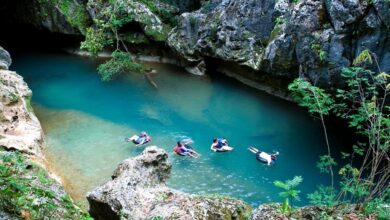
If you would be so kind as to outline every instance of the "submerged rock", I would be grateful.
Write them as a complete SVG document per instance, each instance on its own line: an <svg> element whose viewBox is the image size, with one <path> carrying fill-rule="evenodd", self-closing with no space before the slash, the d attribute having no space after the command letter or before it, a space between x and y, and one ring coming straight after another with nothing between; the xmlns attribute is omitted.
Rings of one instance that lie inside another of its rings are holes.
<svg viewBox="0 0 390 220"><path fill-rule="evenodd" d="M88 193L87 198L90 205L90 214L96 219L151 219L154 217L161 217L164 219L245 219L250 218L251 212L251 207L240 200L217 196L202 196L190 195L170 188L166 186L166 182L170 175L171 169L171 164L168 159L168 154L162 149L153 146L145 149L141 155L123 161L113 173L112 180Z"/></svg>
<svg viewBox="0 0 390 220"><path fill-rule="evenodd" d="M32 92L28 87L21 76L14 72L7 70L0 70L0 95L1 99L0 104L0 118L1 122L0 127L0 145L8 149L15 149L22 152L40 157L42 156L41 147L43 140L43 131L37 118L34 114L30 103ZM8 55L9 60L8 63L11 62Z"/></svg>

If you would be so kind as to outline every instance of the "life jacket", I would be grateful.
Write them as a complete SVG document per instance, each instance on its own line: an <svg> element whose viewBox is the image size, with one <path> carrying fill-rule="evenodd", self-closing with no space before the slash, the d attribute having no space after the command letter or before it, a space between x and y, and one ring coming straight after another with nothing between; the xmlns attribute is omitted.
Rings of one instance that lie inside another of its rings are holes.
<svg viewBox="0 0 390 220"><path fill-rule="evenodd" d="M223 138L218 138L217 141L218 145L217 143L217 147L218 149L223 147L223 146L227 144L223 143Z"/></svg>
<svg viewBox="0 0 390 220"><path fill-rule="evenodd" d="M175 153L181 154L182 152L181 147L179 146L175 146L173 150Z"/></svg>

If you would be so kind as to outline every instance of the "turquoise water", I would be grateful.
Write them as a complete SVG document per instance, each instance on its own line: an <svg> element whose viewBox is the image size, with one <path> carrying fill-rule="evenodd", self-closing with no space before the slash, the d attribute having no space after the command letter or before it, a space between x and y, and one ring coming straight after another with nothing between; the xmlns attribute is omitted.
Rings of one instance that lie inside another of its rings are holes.
<svg viewBox="0 0 390 220"><path fill-rule="evenodd" d="M303 175L304 181L300 187L302 193L300 205L306 203L306 193L313 191L316 185L329 183L329 178L320 174L315 165L319 155L325 153L325 146L320 124L312 119L306 112L292 104L263 93L224 77L193 76L174 66L157 64L147 64L158 71L153 77L159 87L154 89L141 74L131 74L108 83L101 82L96 72L96 63L89 59L64 54L48 53L32 53L15 56L12 68L24 77L32 90L34 107L46 134L46 154L52 169L61 176L68 190L77 201L85 202L85 195L88 190L107 181L118 163L124 159L139 154L144 149L125 142L124 138L144 130L152 136L151 145L157 145L168 151L173 164L173 172L168 184L172 187L191 193L216 193L240 198L253 205L271 201L281 201L278 195L279 189L273 186L273 181L290 179L295 175ZM202 155L199 159L185 158L173 154L172 149L176 141L182 138L191 138L194 142L193 146ZM246 149L250 144L268 152L279 151L280 155L275 165L268 167L256 161L255 156ZM212 138L218 136L225 136L236 150L226 153L214 153L209 150Z"/></svg>

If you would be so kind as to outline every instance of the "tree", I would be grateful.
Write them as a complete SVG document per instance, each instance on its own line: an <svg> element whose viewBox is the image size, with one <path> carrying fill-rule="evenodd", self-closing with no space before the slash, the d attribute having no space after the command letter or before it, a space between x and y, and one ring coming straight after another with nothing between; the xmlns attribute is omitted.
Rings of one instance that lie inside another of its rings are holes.
<svg viewBox="0 0 390 220"><path fill-rule="evenodd" d="M387 97L390 90L390 75L381 71L380 67L374 54L368 50L363 50L356 58L353 62L354 66L342 69L341 75L345 79L346 85L344 89L338 89L336 94L332 95L327 94L324 90L320 89L301 79L295 80L289 87L299 104L308 108L310 113L318 113L326 131L323 120L323 115L329 114L331 110L338 116L346 120L351 128L354 128L357 134L361 136L361 140L352 147L352 154L342 153L343 158L349 158L349 162L338 171L342 179L340 183L341 188L338 199L343 201L347 200L363 204L362 208L372 201L382 199L388 195L389 190L390 168L390 159L389 155L390 145L390 109L388 97ZM336 163L330 159L322 157L320 163L326 166ZM311 195L311 198L318 201L326 198L317 193ZM354 159L357 157L362 157L361 165L356 167ZM377 73L369 69L374 64L376 67ZM329 142L327 141L328 151L329 149ZM325 130L325 136L327 140L327 137Z"/></svg>
<svg viewBox="0 0 390 220"><path fill-rule="evenodd" d="M288 88L292 93L293 99L298 102L300 106L306 107L311 114L315 116L317 115L321 121L325 137L328 154L320 157L320 160L317 165L320 168L321 172L329 172L331 176L331 184L333 189L334 183L334 178L333 167L336 163L331 155L331 150L324 118L324 116L329 114L334 107L334 102L333 98L322 89L312 85L311 83L303 79L299 78L291 83Z"/></svg>

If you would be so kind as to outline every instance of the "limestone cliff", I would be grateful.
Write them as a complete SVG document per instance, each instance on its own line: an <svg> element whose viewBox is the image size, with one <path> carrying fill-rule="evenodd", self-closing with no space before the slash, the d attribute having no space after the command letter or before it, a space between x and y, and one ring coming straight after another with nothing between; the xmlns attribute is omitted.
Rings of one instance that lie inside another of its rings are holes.
<svg viewBox="0 0 390 220"><path fill-rule="evenodd" d="M24 153L40 157L42 156L41 149L43 138L43 132L40 123L34 114L30 104L32 93L25 82L24 82L22 77L12 71L7 70L9 65L11 64L11 59L6 51L0 47L0 64L4 64L2 69L0 69L0 94L2 98L0 104L0 117L1 121L0 128L0 145L8 149L15 149Z"/></svg>
<svg viewBox="0 0 390 220"><path fill-rule="evenodd" d="M178 26L170 33L167 44L194 66L204 63L205 58L211 57L249 67L255 75L266 75L288 79L296 78L299 74L304 75L316 83L327 87L338 86L340 69L351 64L351 60L363 50L367 48L377 55L382 71L390 71L390 24L390 2L386 0L376 0L372 1L360 0L308 0L296 1L280 0L276 1L262 0L211 0L204 3L201 9L191 13L182 13Z"/></svg>
<svg viewBox="0 0 390 220"><path fill-rule="evenodd" d="M153 217L159 217L165 219L249 219L251 215L251 207L242 201L219 196L211 197L191 195L167 187L165 183L170 176L171 166L166 152L160 148L154 147L148 147L137 157L124 160L113 173L112 180L88 193L87 197L90 204L90 213L96 219L153 219Z"/></svg>

